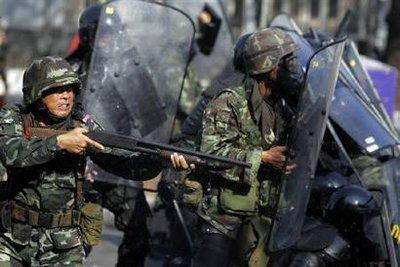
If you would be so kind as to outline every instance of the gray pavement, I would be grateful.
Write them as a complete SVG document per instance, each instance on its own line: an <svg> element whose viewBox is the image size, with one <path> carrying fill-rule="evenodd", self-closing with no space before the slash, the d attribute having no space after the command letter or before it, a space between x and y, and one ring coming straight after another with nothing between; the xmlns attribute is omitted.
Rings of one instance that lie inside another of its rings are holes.
<svg viewBox="0 0 400 267"><path fill-rule="evenodd" d="M123 233L117 230L114 226L114 218L113 214L103 208L104 222L102 236L102 240L100 245L94 247L92 251L87 259L86 265L90 267L108 267L115 266L117 259L118 252L118 247L122 240ZM148 226L151 233L153 233L156 231L166 231L166 224L162 214L160 212L153 215L149 220ZM161 260L154 259L149 257L146 261L145 267L161 267L162 265Z"/></svg>

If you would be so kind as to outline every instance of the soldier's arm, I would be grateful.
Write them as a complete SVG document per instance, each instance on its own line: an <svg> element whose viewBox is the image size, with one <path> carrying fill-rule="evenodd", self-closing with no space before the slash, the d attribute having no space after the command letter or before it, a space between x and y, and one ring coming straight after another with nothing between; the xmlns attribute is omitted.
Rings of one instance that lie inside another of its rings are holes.
<svg viewBox="0 0 400 267"><path fill-rule="evenodd" d="M162 168L162 164L151 156L143 153L128 151L116 148L105 147L105 149L101 150L90 148L87 149L88 154L92 161L98 165L103 169L109 172L127 179L140 180L147 180L156 177L160 172ZM91 122L88 126L90 130L102 130L95 122Z"/></svg>
<svg viewBox="0 0 400 267"><path fill-rule="evenodd" d="M23 137L23 128L21 120L19 119L15 110L9 108L5 108L0 111L0 160L6 167L17 168L39 165L47 162L55 158L60 149L57 145L57 140L55 136L44 139L36 139L28 140Z"/></svg>
<svg viewBox="0 0 400 267"><path fill-rule="evenodd" d="M235 96L230 93L224 93L210 103L204 112L203 121L203 128L201 146L201 151L207 153L248 162L252 164L251 168L234 167L225 171L221 172L222 176L226 179L237 182L243 182L250 185L254 179L256 179L261 162L261 148L242 147L238 142L241 134L240 130L240 126L237 119L239 112L234 108Z"/></svg>

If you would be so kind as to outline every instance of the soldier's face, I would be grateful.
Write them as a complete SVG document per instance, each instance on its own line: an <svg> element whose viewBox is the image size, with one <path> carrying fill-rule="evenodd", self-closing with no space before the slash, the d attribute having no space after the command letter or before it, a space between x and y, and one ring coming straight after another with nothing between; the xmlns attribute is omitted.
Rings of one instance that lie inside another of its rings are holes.
<svg viewBox="0 0 400 267"><path fill-rule="evenodd" d="M52 89L48 91L43 95L42 100L44 104L50 113L55 116L60 118L64 118L68 116L71 112L73 108L75 95L74 91L72 86L62 86L64 87L59 87Z"/></svg>

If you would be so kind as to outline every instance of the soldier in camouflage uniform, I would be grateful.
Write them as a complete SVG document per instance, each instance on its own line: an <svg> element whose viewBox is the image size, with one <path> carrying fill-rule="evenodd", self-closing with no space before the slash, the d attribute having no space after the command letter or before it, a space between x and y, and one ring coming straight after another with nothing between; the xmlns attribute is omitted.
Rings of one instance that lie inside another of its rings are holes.
<svg viewBox="0 0 400 267"><path fill-rule="evenodd" d="M149 233L146 225L148 216L150 215L150 211L140 184L137 184L138 188L121 184L117 185L103 180L109 179L113 179L109 173L99 172L94 179L93 188L102 195L102 206L110 211L114 214L116 228L124 233L123 239L118 250L118 261L117 266L143 266L145 258L149 250ZM95 39L95 35L101 12L102 5L94 5L87 8L82 14L79 20L79 33L80 43L78 49L72 54L67 57L67 59L84 82L86 80Z"/></svg>
<svg viewBox="0 0 400 267"><path fill-rule="evenodd" d="M83 116L75 108L75 97L80 92L80 80L71 67L65 60L55 57L46 57L34 61L25 71L23 79L24 107L5 108L1 111L0 120L1 127L0 134L0 159L7 169L8 174L7 187L7 200L2 202L1 222L2 230L0 237L0 266L10 266L17 263L38 266L75 265L82 266L84 261L84 242L93 245L92 234L99 235L100 229L93 229L93 223L97 223L101 228L101 209L90 212L91 206L85 200L83 193L84 174L87 155L97 164L113 174L131 179L140 177L143 179L155 177L160 170L160 164L149 156L136 152L130 152L118 149L107 148L83 135L88 131L99 129L98 125L87 116ZM64 134L57 134L41 139L30 136L33 130L41 129L64 130ZM172 159L173 164L179 168L181 163L179 156ZM96 216L99 220L94 220Z"/></svg>
<svg viewBox="0 0 400 267"><path fill-rule="evenodd" d="M235 58L241 60L234 62L236 69L246 74L247 78L241 85L223 90L211 101L204 112L201 145L201 151L208 153L246 161L252 164L251 169L234 168L221 172L219 177L203 178L204 196L198 211L199 215L204 221L200 228L197 251L194 266L228 266L234 262L240 266L266 266L268 259L264 245L267 240L273 210L270 206L270 194L278 177L277 170L282 170L285 159L286 146L278 146L279 142L278 137L285 127L282 122L280 96L283 90L291 90L281 86L278 77L283 68L288 68L292 61L291 54L299 48L291 38L279 29L268 28L240 38L235 48ZM290 173L295 166L289 163L285 172Z"/></svg>
<svg viewBox="0 0 400 267"><path fill-rule="evenodd" d="M121 244L118 250L118 266L143 266L147 254L149 250L149 241L150 235L146 225L148 216L150 216L150 211L143 192L140 188L136 188L122 184L116 185L105 181L111 178L109 174L98 171L92 187L102 195L102 206L111 211L114 215L116 228L125 233ZM79 28L80 44L78 49L72 54L66 58L72 65L84 82L89 69L90 61L95 40L95 35L102 7L101 5L93 5L85 10L82 14L79 20ZM177 116L180 121L184 119L190 111L195 100L201 93L201 88L199 83L196 79L194 71L189 70L186 77ZM115 19L116 13L113 13L111 20ZM143 72L151 74L146 68ZM178 83L176 86L182 86ZM138 187L142 186L138 184Z"/></svg>

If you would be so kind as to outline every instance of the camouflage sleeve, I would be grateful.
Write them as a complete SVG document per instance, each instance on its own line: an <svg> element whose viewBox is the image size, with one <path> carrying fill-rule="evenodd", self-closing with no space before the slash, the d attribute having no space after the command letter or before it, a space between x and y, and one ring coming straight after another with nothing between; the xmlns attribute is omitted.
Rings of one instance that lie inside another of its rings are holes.
<svg viewBox="0 0 400 267"><path fill-rule="evenodd" d="M232 181L241 182L251 185L256 178L261 161L261 149L254 149L241 145L239 141L243 133L241 131L238 119L240 113L233 104L235 96L231 93L224 93L210 103L204 112L203 121L203 128L201 146L201 151L207 153L231 158L248 162L252 164L252 167L246 169L239 167L235 167L227 170L221 173L224 178Z"/></svg>
<svg viewBox="0 0 400 267"><path fill-rule="evenodd" d="M121 149L107 147L103 150L88 148L88 154L92 161L98 165L103 169L111 173L127 179L140 180L147 180L156 177L161 171L161 162L159 162L151 156L143 153L129 151ZM88 126L90 130L99 130L100 128L95 122Z"/></svg>
<svg viewBox="0 0 400 267"><path fill-rule="evenodd" d="M181 109L187 117L189 115L198 101L201 95L203 89L193 70L189 67L183 86L179 104Z"/></svg>
<svg viewBox="0 0 400 267"><path fill-rule="evenodd" d="M22 124L14 110L5 108L0 111L0 160L6 167L15 168L27 167L42 164L54 159L56 155L60 150L57 144L57 140L55 136L41 140L37 139L28 140L23 137L23 129Z"/></svg>

